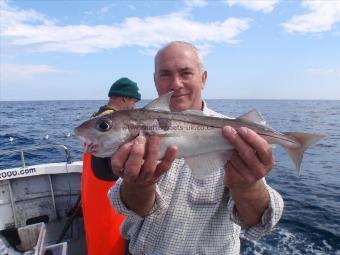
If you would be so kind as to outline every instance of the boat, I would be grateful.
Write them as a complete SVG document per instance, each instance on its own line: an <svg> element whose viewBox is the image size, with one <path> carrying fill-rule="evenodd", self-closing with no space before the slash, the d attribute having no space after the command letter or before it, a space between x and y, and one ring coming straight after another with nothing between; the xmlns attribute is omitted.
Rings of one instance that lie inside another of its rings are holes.
<svg viewBox="0 0 340 255"><path fill-rule="evenodd" d="M80 199L81 187L82 161L72 161L70 149L64 145L45 145L41 146L33 146L26 148L22 148L15 150L0 150L0 154L1 158L12 156L14 154L20 155L21 166L0 169L0 255L4 254L13 255L19 254L50 255L76 255L86 254L86 245L83 221L81 214L81 203ZM26 153L35 153L51 151L50 149L63 153L65 158L62 162L27 165L25 158Z"/></svg>

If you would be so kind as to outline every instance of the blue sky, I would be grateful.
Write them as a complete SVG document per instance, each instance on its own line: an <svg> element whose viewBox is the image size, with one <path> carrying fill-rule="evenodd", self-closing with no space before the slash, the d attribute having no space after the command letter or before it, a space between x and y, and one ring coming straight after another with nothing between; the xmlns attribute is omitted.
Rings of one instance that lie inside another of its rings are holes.
<svg viewBox="0 0 340 255"><path fill-rule="evenodd" d="M0 58L0 100L21 100L106 99L108 89L115 80L124 76L138 82L144 100L156 97L156 92L153 81L153 57L157 50L166 43L176 40L190 41L203 52L205 67L208 71L208 81L203 94L205 98L250 99L340 99L340 0L310 0L306 1L260 0L236 0L136 1L68 1L64 0L46 1L18 1L0 0Z"/></svg>

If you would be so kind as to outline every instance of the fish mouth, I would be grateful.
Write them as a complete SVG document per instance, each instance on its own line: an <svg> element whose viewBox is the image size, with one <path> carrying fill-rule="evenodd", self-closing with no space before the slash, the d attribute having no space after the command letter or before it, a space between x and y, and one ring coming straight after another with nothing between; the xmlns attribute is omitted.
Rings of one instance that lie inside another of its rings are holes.
<svg viewBox="0 0 340 255"><path fill-rule="evenodd" d="M96 153L98 148L98 145L94 143L85 143L84 149L85 153Z"/></svg>
<svg viewBox="0 0 340 255"><path fill-rule="evenodd" d="M100 146L99 147L98 141L92 137L87 134L85 134L81 128L77 128L74 130L76 135L84 144L84 153L88 153L95 154L97 153Z"/></svg>

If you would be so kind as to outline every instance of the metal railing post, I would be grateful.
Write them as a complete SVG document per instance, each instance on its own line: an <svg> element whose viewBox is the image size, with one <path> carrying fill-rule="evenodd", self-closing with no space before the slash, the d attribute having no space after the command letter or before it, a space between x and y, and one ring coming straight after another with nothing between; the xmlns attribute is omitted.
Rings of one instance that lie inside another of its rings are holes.
<svg viewBox="0 0 340 255"><path fill-rule="evenodd" d="M23 149L20 149L20 153L22 165L23 168L25 168L26 164L25 165L24 153Z"/></svg>

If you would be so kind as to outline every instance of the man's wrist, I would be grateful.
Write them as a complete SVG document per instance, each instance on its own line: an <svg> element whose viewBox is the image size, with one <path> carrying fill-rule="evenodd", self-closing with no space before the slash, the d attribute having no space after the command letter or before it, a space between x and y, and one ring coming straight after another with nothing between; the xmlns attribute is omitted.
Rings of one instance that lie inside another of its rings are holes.
<svg viewBox="0 0 340 255"><path fill-rule="evenodd" d="M123 180L120 190L121 200L128 209L133 211L139 215L142 216L148 215L153 206L155 202L156 194L156 184L148 185L149 186L141 185L137 184L127 183Z"/></svg>
<svg viewBox="0 0 340 255"><path fill-rule="evenodd" d="M258 180L257 182L249 185L246 185L229 188L230 191L233 196L233 194L235 195L245 197L249 196L253 197L254 195L255 194L260 192L261 194L263 191L267 191L264 184L262 180Z"/></svg>
<svg viewBox="0 0 340 255"><path fill-rule="evenodd" d="M261 219L263 214L269 206L270 200L268 191L263 181L260 180L252 185L245 187L238 187L230 190L232 198L235 202L235 208L237 213L242 220L243 224L247 226L253 226L261 222Z"/></svg>

